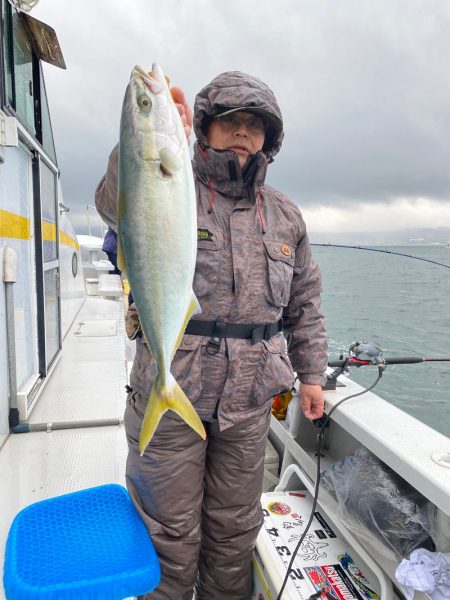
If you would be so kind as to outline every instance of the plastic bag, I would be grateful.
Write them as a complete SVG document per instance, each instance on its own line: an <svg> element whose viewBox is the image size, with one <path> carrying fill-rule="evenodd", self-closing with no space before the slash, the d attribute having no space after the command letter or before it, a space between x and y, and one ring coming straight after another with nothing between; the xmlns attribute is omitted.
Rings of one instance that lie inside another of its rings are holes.
<svg viewBox="0 0 450 600"><path fill-rule="evenodd" d="M367 541L382 554L392 559L392 553L397 558L404 558L414 549L420 546L435 550L429 534L431 529L428 517L430 502L387 466L365 448L360 448L353 454L342 459L326 468L321 474L321 485L337 500L339 517L349 530L359 537Z"/></svg>
<svg viewBox="0 0 450 600"><path fill-rule="evenodd" d="M430 502L427 511L427 515L430 525L430 534L438 552L450 554L450 515L445 514L442 510L438 509L435 505Z"/></svg>

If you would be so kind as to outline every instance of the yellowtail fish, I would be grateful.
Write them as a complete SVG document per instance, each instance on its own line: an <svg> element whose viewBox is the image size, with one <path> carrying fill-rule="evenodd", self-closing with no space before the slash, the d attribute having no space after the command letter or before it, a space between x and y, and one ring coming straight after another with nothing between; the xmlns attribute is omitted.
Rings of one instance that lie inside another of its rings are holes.
<svg viewBox="0 0 450 600"><path fill-rule="evenodd" d="M118 202L118 260L120 266L127 274L145 338L157 365L158 373L149 397L139 438L141 456L150 441L161 418L167 410L173 410L205 440L206 435L203 425L193 406L170 372L171 364L190 317L202 311L192 288L197 248L196 195L188 146L182 122L172 98L162 69L154 63L152 73L146 73L139 65L133 69L123 102L120 130Z"/></svg>

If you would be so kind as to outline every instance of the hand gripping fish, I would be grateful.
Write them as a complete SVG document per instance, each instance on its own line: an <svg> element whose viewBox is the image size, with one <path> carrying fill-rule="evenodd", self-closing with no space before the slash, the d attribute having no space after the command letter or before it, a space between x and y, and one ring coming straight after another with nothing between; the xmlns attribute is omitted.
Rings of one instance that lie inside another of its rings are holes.
<svg viewBox="0 0 450 600"><path fill-rule="evenodd" d="M192 288L196 260L197 244L196 198L191 164L187 142L182 123L162 70L158 65L153 65L153 72L148 74L138 66L134 68L124 98L121 117L119 154L118 217L118 259L120 268L126 271L139 315L143 333L157 365L158 373L149 397L139 438L139 448L142 455L150 441L161 418L167 410L173 410L205 440L206 435L202 422L189 400L170 372L170 366L190 317L202 311Z"/></svg>

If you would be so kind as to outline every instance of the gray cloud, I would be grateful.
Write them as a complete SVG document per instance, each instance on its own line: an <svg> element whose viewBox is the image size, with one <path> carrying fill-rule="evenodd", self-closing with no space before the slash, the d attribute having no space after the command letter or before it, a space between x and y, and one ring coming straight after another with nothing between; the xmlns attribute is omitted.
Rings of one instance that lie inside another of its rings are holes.
<svg viewBox="0 0 450 600"><path fill-rule="evenodd" d="M74 3L63 0L43 0L32 13L56 28L69 70L65 72L46 67L47 85L65 199L75 214L93 200L94 189L105 168L109 151L117 139L121 101L131 69L136 62L149 69L153 61L159 62L175 83L183 87L192 105L196 91L221 71L235 69L251 72L265 80L274 89L284 114L286 134L283 150L269 172L269 183L285 191L306 208L374 203L395 204L399 199L424 197L438 203L448 203L450 196L450 82L446 60L450 53L450 6L446 0L314 0L249 0L245 1L139 0L132 3L80 0ZM418 223L422 212L416 203Z"/></svg>

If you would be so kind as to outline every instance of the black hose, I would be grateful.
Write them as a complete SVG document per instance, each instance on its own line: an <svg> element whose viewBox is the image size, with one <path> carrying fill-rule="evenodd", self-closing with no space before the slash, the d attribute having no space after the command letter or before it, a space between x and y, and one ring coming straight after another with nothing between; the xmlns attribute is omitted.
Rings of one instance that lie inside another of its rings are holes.
<svg viewBox="0 0 450 600"><path fill-rule="evenodd" d="M78 421L56 422L33 423L23 422L11 428L11 433L19 434L21 433L38 432L46 431L48 432L56 430L71 429L94 427L101 427L123 425L123 419L118 417L109 419L85 420Z"/></svg>

